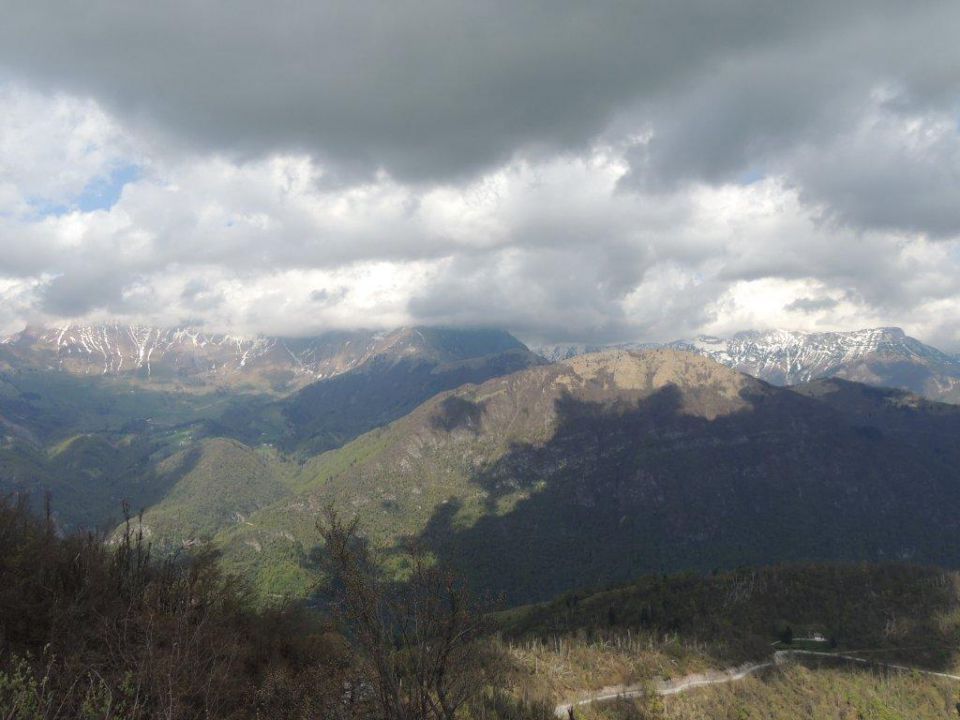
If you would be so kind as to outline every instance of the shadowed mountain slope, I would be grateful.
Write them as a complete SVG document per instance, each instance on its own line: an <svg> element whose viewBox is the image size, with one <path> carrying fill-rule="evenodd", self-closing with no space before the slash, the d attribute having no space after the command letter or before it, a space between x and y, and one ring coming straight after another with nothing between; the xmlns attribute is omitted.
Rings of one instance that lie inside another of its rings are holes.
<svg viewBox="0 0 960 720"><path fill-rule="evenodd" d="M540 359L509 334L499 331L467 331L424 328L408 332L385 352L371 357L357 367L327 379L315 382L283 400L266 403L254 410L242 403L234 413L225 413L210 432L234 436L247 442L273 442L285 449L307 456L335 448L370 430L399 418L436 394L469 383L479 383L542 363Z"/></svg>
<svg viewBox="0 0 960 720"><path fill-rule="evenodd" d="M269 560L271 544L289 554L288 533L303 550L311 545L313 516L328 502L360 515L373 540L388 546L404 536L417 536L441 558L464 569L478 587L503 593L515 601L546 598L573 587L619 581L645 572L713 568L791 560L910 558L960 565L960 522L953 511L960 499L960 409L905 399L904 394L861 393L862 409L847 412L820 398L772 386L693 354L667 349L641 353L615 352L578 357L556 365L538 367L440 395L405 417L307 464L297 495L251 516L248 525L220 538L237 562L254 566ZM243 539L258 539L258 552L237 551Z"/></svg>
<svg viewBox="0 0 960 720"><path fill-rule="evenodd" d="M124 502L134 511L159 501L170 486L155 471L155 466L167 452L162 439L151 435L127 435L103 433L77 435L47 448L36 444L8 438L0 443L0 494L16 493L29 496L35 509L42 509L46 496L50 497L55 520L61 529L73 529L80 527L106 529L122 519Z"/></svg>
<svg viewBox="0 0 960 720"><path fill-rule="evenodd" d="M307 387L282 404L282 411L289 429L283 445L310 453L322 452L335 447L373 428L399 418L433 395L465 384L476 383L524 369L538 363L536 357L524 350L509 350L505 352L454 362L435 364L418 359L393 361L385 359L375 359L361 369Z"/></svg>

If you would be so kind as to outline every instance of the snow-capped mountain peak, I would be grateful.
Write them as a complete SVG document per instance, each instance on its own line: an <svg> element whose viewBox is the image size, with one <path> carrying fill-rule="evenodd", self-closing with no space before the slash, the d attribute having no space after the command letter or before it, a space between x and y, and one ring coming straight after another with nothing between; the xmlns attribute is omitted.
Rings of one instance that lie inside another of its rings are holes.
<svg viewBox="0 0 960 720"><path fill-rule="evenodd" d="M838 377L873 385L902 388L935 399L960 403L960 359L923 343L896 327L880 327L842 332L823 332L780 329L742 331L728 337L702 335L665 344L670 347L704 355L722 364L778 385L792 385L826 377ZM612 346L556 345L537 348L540 354L553 361L579 354L610 348L640 350L653 346L648 343L626 343Z"/></svg>
<svg viewBox="0 0 960 720"><path fill-rule="evenodd" d="M709 356L721 363L777 384L795 384L826 376L837 375L844 366L869 360L878 361L922 362L955 367L960 372L960 366L954 358L905 334L902 329L893 326L844 332L817 332L776 329L772 330L740 332L727 339L705 336L670 343L675 347L687 349Z"/></svg>
<svg viewBox="0 0 960 720"><path fill-rule="evenodd" d="M32 327L0 340L0 365L62 371L77 375L120 375L189 385L232 383L295 386L347 372L375 357L421 359L439 363L512 350L527 349L508 333L498 331L413 328L402 328L386 331L330 331L313 337L297 338L220 334L193 327L164 328L114 323L70 324L57 327Z"/></svg>

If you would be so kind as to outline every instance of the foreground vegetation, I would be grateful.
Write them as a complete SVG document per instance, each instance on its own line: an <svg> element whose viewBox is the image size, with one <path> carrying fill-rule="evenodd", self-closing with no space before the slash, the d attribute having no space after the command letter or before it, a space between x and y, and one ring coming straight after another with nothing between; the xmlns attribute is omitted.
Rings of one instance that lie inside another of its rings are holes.
<svg viewBox="0 0 960 720"><path fill-rule="evenodd" d="M595 593L571 593L548 603L481 615L459 577L412 547L405 558L403 584L386 580L374 553L360 537L356 523L342 521L333 511L321 516L316 532L323 550L315 560L326 581L310 606L289 604L263 609L239 578L224 573L216 555L202 548L188 556L156 556L132 524L109 542L90 534L59 535L53 519L31 513L25 501L0 500L0 717L13 719L102 718L133 720L308 718L407 720L548 720L559 702L574 701L604 686L643 684L770 657L776 637L824 635L837 650L950 671L960 642L957 574L909 566L794 566L702 576L645 577L632 584ZM816 669L795 666L729 686L697 690L688 695L589 705L577 711L582 718L855 718L942 717L958 690L948 682L920 675L884 676L851 667Z"/></svg>
<svg viewBox="0 0 960 720"><path fill-rule="evenodd" d="M937 720L957 716L957 683L906 674L890 675L851 669L810 669L796 664L783 670L725 685L712 686L660 699L647 698L619 700L584 707L577 712L578 720L808 720Z"/></svg>
<svg viewBox="0 0 960 720"><path fill-rule="evenodd" d="M297 605L258 610L240 579L223 573L215 555L203 550L189 557L155 557L141 535L129 529L110 544L90 533L59 537L53 518L34 515L25 500L0 499L0 717L12 720L94 719L139 720L306 718L408 720L497 719L550 717L546 705L533 714L498 689L504 666L495 646L480 638L481 627L462 587L449 574L425 562L414 567L403 587L383 582L354 528L331 515L320 528L328 549L324 566L331 583L324 613Z"/></svg>
<svg viewBox="0 0 960 720"><path fill-rule="evenodd" d="M954 671L960 640L960 575L937 568L902 564L808 564L759 568L707 575L646 576L633 583L594 593L569 593L551 602L517 608L498 616L506 637L588 643L610 646L617 638L632 637L633 642L648 642L649 638L671 639L685 648L684 656L699 655L719 668L768 656L772 650L771 643L789 634L799 647L801 637L822 636L833 650L846 651L868 648L875 659L906 662L936 670Z"/></svg>
<svg viewBox="0 0 960 720"><path fill-rule="evenodd" d="M244 589L235 579L222 575L212 554L200 554L188 562L155 558L141 539L127 532L114 547L89 534L58 538L51 518L37 519L22 502L0 504L0 647L0 715L6 718L232 718L282 716L279 710L290 705L321 708L338 694L349 662L341 641L315 618L295 610L251 611Z"/></svg>

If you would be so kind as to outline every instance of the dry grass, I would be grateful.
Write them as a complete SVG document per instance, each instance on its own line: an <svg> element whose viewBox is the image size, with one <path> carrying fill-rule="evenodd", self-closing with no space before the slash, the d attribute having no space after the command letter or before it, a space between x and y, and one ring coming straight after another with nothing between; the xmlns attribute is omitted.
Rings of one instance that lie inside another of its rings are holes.
<svg viewBox="0 0 960 720"><path fill-rule="evenodd" d="M588 692L615 685L632 685L656 678L672 678L716 668L716 662L711 660L704 645L695 641L685 641L674 635L655 636L651 634L628 632L614 635L588 637L584 634L543 639L509 640L498 638L493 641L500 653L509 660L511 691L525 698L548 699L554 703L577 700Z"/></svg>

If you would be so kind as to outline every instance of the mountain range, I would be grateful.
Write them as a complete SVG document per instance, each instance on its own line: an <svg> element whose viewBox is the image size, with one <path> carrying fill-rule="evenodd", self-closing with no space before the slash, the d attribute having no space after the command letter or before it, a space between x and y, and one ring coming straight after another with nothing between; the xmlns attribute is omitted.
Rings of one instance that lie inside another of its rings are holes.
<svg viewBox="0 0 960 720"><path fill-rule="evenodd" d="M138 330L117 325L82 329L21 333L0 346L0 491L32 491L36 498L52 491L63 525L102 524L118 516L122 499L136 509L150 506L199 466L202 477L216 484L245 483L254 464L248 461L273 446L302 457L334 448L364 432L399 417L437 393L544 362L504 331L410 328L379 334L360 332L301 341L301 347L311 347L315 362L310 372L277 347L291 348L286 341L263 339L245 344L188 332L149 331L151 338L166 338L159 347L132 344ZM152 365L129 362L100 365L103 357L136 358L142 354ZM215 449L219 460L199 462ZM210 444L217 437L235 441L224 445ZM285 392L278 391L280 375Z"/></svg>
<svg viewBox="0 0 960 720"><path fill-rule="evenodd" d="M0 339L0 369L58 370L77 376L117 378L185 390L200 390L213 387L285 395L320 380L326 380L376 362L391 364L406 359L443 364L501 352L526 350L525 346L507 333L493 330L459 331L430 328L402 328L391 331L347 330L300 338L261 336L244 337L210 333L191 327L165 328L105 323L51 328L28 327L20 333ZM778 329L740 332L728 337L700 336L665 343L571 344L538 345L532 350L547 361L556 362L579 355L609 350L640 350L665 346L699 353L732 368L777 385L792 385L823 377L838 377L876 386L905 389L931 399L960 403L960 359L911 337L898 328L886 327L842 332L809 332Z"/></svg>
<svg viewBox="0 0 960 720"><path fill-rule="evenodd" d="M746 331L727 337L701 336L664 343L628 343L609 346L576 344L539 346L534 350L551 361L563 360L581 354L609 349L640 350L655 347L671 347L701 354L729 367L777 385L792 385L826 377L836 377L876 386L904 389L934 400L960 403L960 359L908 336L900 328L886 327L843 332L811 332L784 330Z"/></svg>
<svg viewBox="0 0 960 720"><path fill-rule="evenodd" d="M376 358L414 358L440 364L503 351L526 349L518 340L501 331L464 331L428 328L401 328L390 331L349 330L327 332L314 337L292 338L261 336L248 337L209 333L192 327L162 328L112 323L68 325L54 328L28 327L19 333L0 339L0 369L59 370L75 376L109 377L152 382L153 386L170 385L182 390L206 386L237 387L282 393L353 370Z"/></svg>
<svg viewBox="0 0 960 720"><path fill-rule="evenodd" d="M743 333L727 340L701 338L643 350L611 349L549 362L505 331L409 328L382 333L345 333L291 342L275 339L240 340L185 331L140 331L118 325L20 333L0 344L0 492L50 493L60 527L116 525L124 500L134 513L143 508L143 531L158 548L177 549L210 542L223 553L223 563L250 576L262 597L305 594L317 581L315 517L328 504L358 516L388 571L403 575L406 543L412 540L464 571L475 586L518 601L545 599L572 588L618 582L645 572L699 570L795 560L914 560L960 566L960 522L952 511L960 501L960 408L909 392L861 383L913 384L949 397L956 360L893 329L828 334Z"/></svg>

